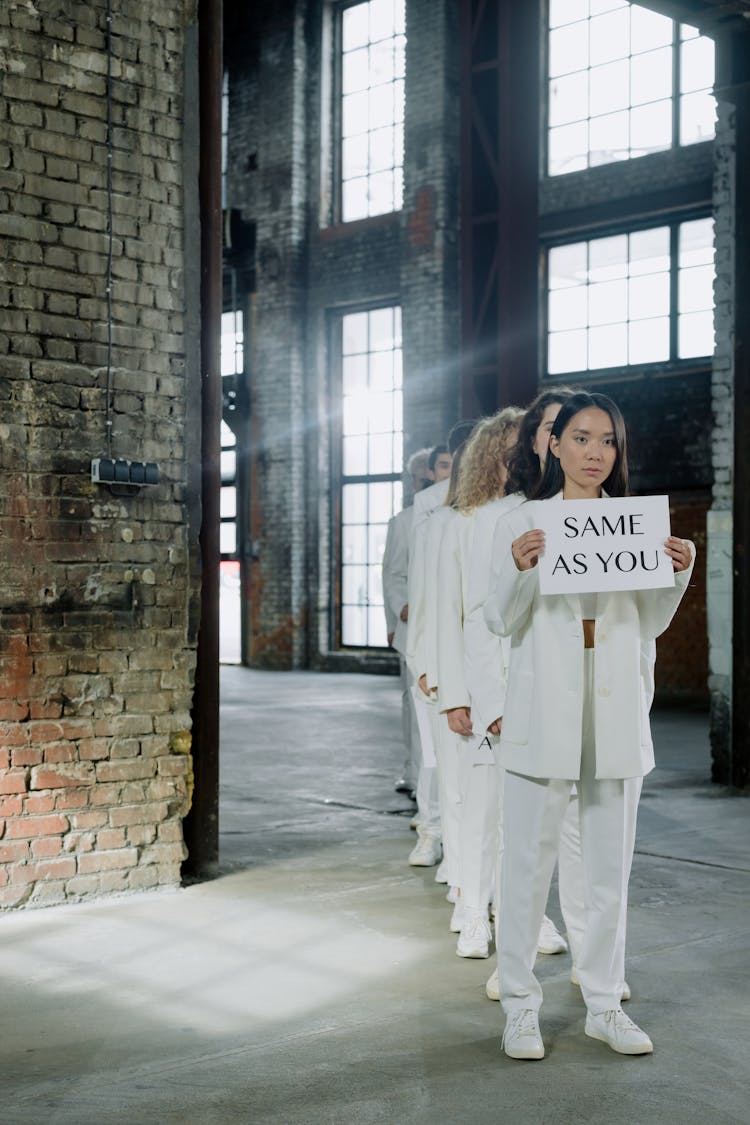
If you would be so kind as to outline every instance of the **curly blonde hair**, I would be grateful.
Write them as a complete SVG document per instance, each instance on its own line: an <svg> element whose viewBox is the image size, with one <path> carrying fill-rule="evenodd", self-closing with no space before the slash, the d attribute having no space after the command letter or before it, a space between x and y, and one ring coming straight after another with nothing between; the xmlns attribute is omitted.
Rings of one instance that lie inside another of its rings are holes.
<svg viewBox="0 0 750 1125"><path fill-rule="evenodd" d="M455 509L467 513L501 495L503 476L508 453L513 444L524 413L519 407L508 406L478 424L465 448L454 503Z"/></svg>

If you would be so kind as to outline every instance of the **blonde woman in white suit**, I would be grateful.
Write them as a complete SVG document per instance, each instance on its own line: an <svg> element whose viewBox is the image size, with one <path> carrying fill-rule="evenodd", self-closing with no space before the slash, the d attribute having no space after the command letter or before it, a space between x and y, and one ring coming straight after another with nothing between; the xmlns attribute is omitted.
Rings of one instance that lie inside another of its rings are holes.
<svg viewBox="0 0 750 1125"><path fill-rule="evenodd" d="M444 726L443 737L451 740L456 749L460 798L457 883L461 890L455 918L461 929L456 951L460 957L487 958L491 936L488 913L493 890L497 846L498 774L489 742L481 725L473 731L472 684L465 679L463 629L475 514L480 507L503 493L507 473L506 457L515 440L517 429L524 412L509 406L478 425L465 448L446 508L440 512L444 526L439 549L437 576L437 657L438 705Z"/></svg>
<svg viewBox="0 0 750 1125"><path fill-rule="evenodd" d="M604 395L580 393L565 401L553 425L545 472L530 501L503 518L496 531L491 591L485 606L486 624L499 635L511 637L511 657L499 752L505 775L503 876L498 930L500 997L506 1016L503 1044L507 1056L523 1059L543 1058L544 1048L537 1018L543 995L533 972L536 942L571 786L577 785L586 892L586 921L576 969L587 1010L585 1032L623 1054L647 1054L653 1050L650 1038L622 1012L619 995L623 978L627 890L635 833L636 802L629 797L628 782L642 778L655 765L640 663L643 647L667 628L689 583L695 552L692 543L670 535L663 547L675 570L674 588L581 596L539 595L537 561L544 548L544 535L534 522L539 503L549 498L590 499L627 494L626 430L618 407Z"/></svg>

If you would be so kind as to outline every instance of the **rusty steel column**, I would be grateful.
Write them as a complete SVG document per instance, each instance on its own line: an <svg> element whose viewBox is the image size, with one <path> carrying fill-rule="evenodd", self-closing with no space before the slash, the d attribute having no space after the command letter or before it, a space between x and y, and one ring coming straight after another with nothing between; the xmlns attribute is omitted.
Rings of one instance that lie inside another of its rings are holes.
<svg viewBox="0 0 750 1125"><path fill-rule="evenodd" d="M201 569L200 619L194 699L192 748L195 783L192 808L184 823L185 839L189 854L184 869L187 876L198 877L213 874L218 866L219 746L219 627L220 431L222 400L220 357L220 333L222 306L222 199L221 184L222 0L200 0L198 8L200 125L200 151L199 189L201 225L201 446L202 463L201 486L202 509L200 539Z"/></svg>

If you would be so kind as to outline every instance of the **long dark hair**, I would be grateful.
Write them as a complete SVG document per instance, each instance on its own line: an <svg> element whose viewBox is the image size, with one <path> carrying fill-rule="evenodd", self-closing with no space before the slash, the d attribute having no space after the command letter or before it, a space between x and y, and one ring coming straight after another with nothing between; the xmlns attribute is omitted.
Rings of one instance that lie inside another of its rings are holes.
<svg viewBox="0 0 750 1125"><path fill-rule="evenodd" d="M584 409L598 408L610 416L615 437L616 455L614 466L603 487L610 496L620 497L628 494L627 440L624 420L619 408L608 396L597 393L578 392L565 400L552 428L550 437L560 438L573 417ZM528 495L529 499L546 499L557 495L563 487L564 475L559 458L551 453L547 458L542 476Z"/></svg>
<svg viewBox="0 0 750 1125"><path fill-rule="evenodd" d="M520 426L517 439L508 459L508 475L505 490L506 495L521 493L528 496L533 488L538 484L540 476L540 459L532 447L537 430L547 407L552 404L562 404L577 392L566 386L547 390L539 394L528 407Z"/></svg>

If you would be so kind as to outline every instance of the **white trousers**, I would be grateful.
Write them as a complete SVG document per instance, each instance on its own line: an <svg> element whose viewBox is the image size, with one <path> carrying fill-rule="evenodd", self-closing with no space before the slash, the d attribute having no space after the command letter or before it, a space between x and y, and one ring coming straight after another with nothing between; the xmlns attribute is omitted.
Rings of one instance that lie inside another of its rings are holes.
<svg viewBox="0 0 750 1125"><path fill-rule="evenodd" d="M411 689L414 683L414 678L407 665L405 658L399 653L400 682L401 690L401 711L403 739L406 753L402 774L403 778L416 789L421 759L421 751L418 727L413 696Z"/></svg>
<svg viewBox="0 0 750 1125"><path fill-rule="evenodd" d="M628 882L631 868L640 780L597 780L593 712L593 662L587 652L580 780L576 780L583 866L584 925L573 939L574 955L584 1000L589 1010L595 1013L619 1007L623 982ZM569 808L573 781L533 778L506 771L504 782L504 848L498 932L500 999L507 1014L525 1008L540 1009L543 991L533 972L537 941L566 812Z"/></svg>
<svg viewBox="0 0 750 1125"><path fill-rule="evenodd" d="M453 733L448 725L446 716L437 712L437 708L433 707L430 712L434 717L435 747L436 752L443 854L443 860L447 880L450 886L460 886L461 875L460 854L460 831L461 801L459 775L460 736Z"/></svg>
<svg viewBox="0 0 750 1125"><path fill-rule="evenodd" d="M493 891L498 843L498 771L496 765L476 761L477 753L472 750L470 740L460 738L459 753L460 817L459 833L461 902L465 911L476 912L486 915Z"/></svg>

